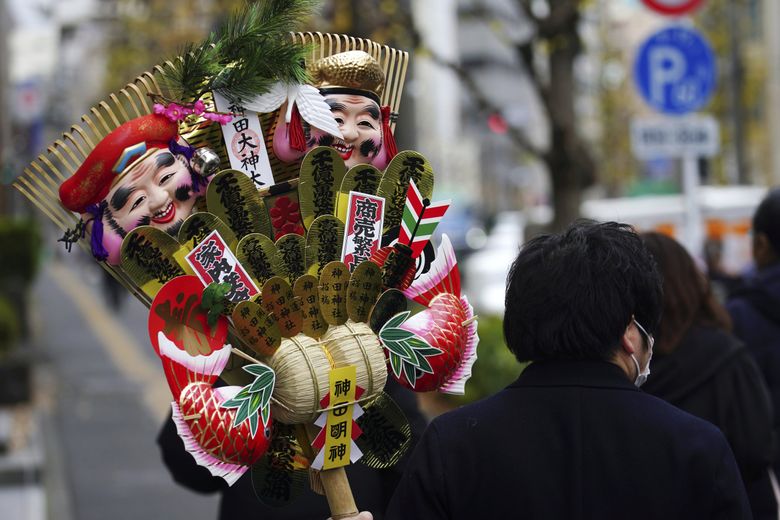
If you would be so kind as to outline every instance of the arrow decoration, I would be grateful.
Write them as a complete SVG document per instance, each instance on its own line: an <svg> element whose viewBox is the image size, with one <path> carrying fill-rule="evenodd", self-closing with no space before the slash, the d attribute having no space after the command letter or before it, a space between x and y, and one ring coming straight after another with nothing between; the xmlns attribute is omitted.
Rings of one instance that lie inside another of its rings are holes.
<svg viewBox="0 0 780 520"><path fill-rule="evenodd" d="M407 244L412 250L412 258L417 258L422 252L436 228L451 204L451 200L440 201L432 204L429 199L423 198L414 181L410 179L410 183L407 193L406 201L402 216L401 229L400 227L398 242L402 244Z"/></svg>

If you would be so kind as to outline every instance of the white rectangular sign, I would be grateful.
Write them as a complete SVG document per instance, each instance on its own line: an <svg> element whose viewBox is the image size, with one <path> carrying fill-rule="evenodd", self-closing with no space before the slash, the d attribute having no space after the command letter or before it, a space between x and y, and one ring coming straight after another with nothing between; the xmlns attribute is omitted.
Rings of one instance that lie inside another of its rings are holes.
<svg viewBox="0 0 780 520"><path fill-rule="evenodd" d="M678 158L687 156L704 157L711 157L719 153L719 123L710 115L695 115L693 116L666 118L635 118L631 124L631 139L632 151L637 158L643 160L659 158Z"/></svg>
<svg viewBox="0 0 780 520"><path fill-rule="evenodd" d="M214 102L219 111L236 113L232 121L222 126L222 130L230 162L232 168L244 172L255 184L259 188L267 188L275 184L265 144L262 130L257 113L231 103L225 98L214 92Z"/></svg>

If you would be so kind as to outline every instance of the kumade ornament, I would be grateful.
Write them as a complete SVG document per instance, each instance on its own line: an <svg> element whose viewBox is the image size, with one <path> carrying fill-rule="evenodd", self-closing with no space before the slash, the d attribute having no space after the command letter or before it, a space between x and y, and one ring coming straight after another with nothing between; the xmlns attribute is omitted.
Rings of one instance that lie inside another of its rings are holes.
<svg viewBox="0 0 780 520"><path fill-rule="evenodd" d="M308 2L292 1L277 9L264 2L252 4L226 24L245 32L218 31L181 58L157 66L99 104L25 170L13 185L66 233L66 242L82 244L149 309L149 339L163 366L172 397L171 408L178 433L196 462L231 485L247 477L260 501L279 506L293 499L307 481L326 494L334 518L356 514L361 496L353 498L343 465L359 462L380 470L396 463L412 443L408 420L384 390L388 376L415 390L461 391L476 355L476 322L460 287L455 256L445 237L434 259L430 238L445 206L432 202L434 173L427 159L416 151L395 151L392 135L409 55L370 41L339 35L286 32L308 12ZM217 111L213 100L215 93L235 105L256 109L275 185L259 189L245 173L231 170L220 126L231 123L236 114ZM367 244L361 234L371 234L372 253L353 255L348 266L343 261L345 225L352 215L350 251ZM384 199L383 211L368 215L366 201ZM351 141L353 123L371 133ZM408 311L411 299L423 306L416 314Z"/></svg>

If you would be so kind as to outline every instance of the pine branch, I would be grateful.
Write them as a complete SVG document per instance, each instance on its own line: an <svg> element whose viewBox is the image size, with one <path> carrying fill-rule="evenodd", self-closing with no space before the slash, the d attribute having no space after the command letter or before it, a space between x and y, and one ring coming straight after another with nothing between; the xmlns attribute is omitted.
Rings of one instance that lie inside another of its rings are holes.
<svg viewBox="0 0 780 520"><path fill-rule="evenodd" d="M182 50L181 59L175 61L173 70L166 70L163 81L172 98L181 100L198 98L210 91L216 91L231 101L237 101L266 93L275 82L304 83L309 79L303 61L309 50L308 46L292 42L289 34L301 21L309 16L318 2L314 0L270 0L249 4L228 18L216 33L212 33L200 44L187 46Z"/></svg>

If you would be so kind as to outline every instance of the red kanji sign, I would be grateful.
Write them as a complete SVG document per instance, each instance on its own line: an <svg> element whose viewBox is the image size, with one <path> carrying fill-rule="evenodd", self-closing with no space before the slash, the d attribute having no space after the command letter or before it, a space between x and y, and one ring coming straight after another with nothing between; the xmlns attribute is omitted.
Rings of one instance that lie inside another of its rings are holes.
<svg viewBox="0 0 780 520"><path fill-rule="evenodd" d="M352 272L357 265L371 256L380 247L384 214L385 198L357 192L350 192L347 213L347 218L342 253L342 260Z"/></svg>
<svg viewBox="0 0 780 520"><path fill-rule="evenodd" d="M675 16L684 14L697 8L703 3L703 0L642 0L645 5L661 14Z"/></svg>
<svg viewBox="0 0 780 520"><path fill-rule="evenodd" d="M185 258L205 286L213 282L229 283L232 289L227 293L226 298L235 302L247 300L260 292L248 274L216 230L214 230L201 241Z"/></svg>

